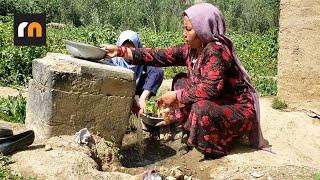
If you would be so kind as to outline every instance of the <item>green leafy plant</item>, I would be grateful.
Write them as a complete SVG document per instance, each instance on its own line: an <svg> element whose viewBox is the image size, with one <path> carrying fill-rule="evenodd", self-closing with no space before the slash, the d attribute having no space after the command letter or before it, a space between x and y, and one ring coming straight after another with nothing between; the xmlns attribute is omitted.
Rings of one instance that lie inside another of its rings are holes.
<svg viewBox="0 0 320 180"><path fill-rule="evenodd" d="M313 180L320 180L320 172L316 173L313 177Z"/></svg>
<svg viewBox="0 0 320 180"><path fill-rule="evenodd" d="M281 100L278 98L274 98L272 102L272 108L281 110L287 108L287 105L285 101Z"/></svg>
<svg viewBox="0 0 320 180"><path fill-rule="evenodd" d="M0 167L0 179L16 180L21 180L24 178L17 176L19 175L15 175L10 172L10 170L9 170L4 167Z"/></svg>
<svg viewBox="0 0 320 180"><path fill-rule="evenodd" d="M26 112L26 101L24 97L20 94L17 96L8 96L8 98L0 98L0 119L6 120L6 121L23 123L25 122Z"/></svg>
<svg viewBox="0 0 320 180"><path fill-rule="evenodd" d="M251 33L240 34L235 32L229 32L229 38L233 41L236 51L237 55L240 60L242 64L248 72L255 88L258 90L261 96L272 95L276 95L277 89L276 83L277 67L277 55L279 47L277 39L278 29L269 30L269 31L262 35Z"/></svg>
<svg viewBox="0 0 320 180"><path fill-rule="evenodd" d="M36 178L28 177L30 178L25 178L17 175L10 171L7 167L7 166L10 162L10 158L6 156L3 156L1 152L0 155L0 179L3 180L1 179L8 180L22 180L26 179L31 180Z"/></svg>
<svg viewBox="0 0 320 180"><path fill-rule="evenodd" d="M114 137L112 135L110 139L111 140L106 140L105 143L107 146L111 148L115 156L120 160L122 160L124 158L122 154L120 154L120 149L117 145L117 143Z"/></svg>
<svg viewBox="0 0 320 180"><path fill-rule="evenodd" d="M153 100L149 100L148 102L147 100L146 107L146 114L152 116L156 117L160 116L158 114L158 108L155 101Z"/></svg>

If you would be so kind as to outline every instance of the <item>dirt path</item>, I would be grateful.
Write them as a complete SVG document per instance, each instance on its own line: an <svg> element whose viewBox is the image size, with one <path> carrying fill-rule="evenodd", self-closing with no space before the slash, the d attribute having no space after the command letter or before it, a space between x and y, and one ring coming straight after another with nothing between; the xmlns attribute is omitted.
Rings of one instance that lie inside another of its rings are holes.
<svg viewBox="0 0 320 180"><path fill-rule="evenodd" d="M179 139L167 143L146 139L143 144L144 150L138 151L140 146L133 143L137 141L136 134L130 134L125 137L122 153L124 156L121 168L117 168L116 171L136 175L143 173L146 169L157 169L162 174L167 176L173 174L169 171L173 168L178 169L186 176L201 179L265 179L269 180L274 179L312 179L313 175L320 172L320 140L320 119L311 118L303 112L297 111L279 111L271 108L271 98L261 98L262 124L263 131L265 136L269 141L275 153L260 151L255 151L244 144L239 143L229 155L216 160L209 160L201 161L202 156L198 151L194 150L184 155L179 154L178 149L182 146ZM15 171L20 172L22 175L30 169L30 157L36 158L40 152L43 153L43 158L38 158L37 163L43 166L53 159L45 159L46 153L51 154L55 151L47 151L36 148L31 148L27 151L22 151L14 154L12 158L15 162L11 166ZM59 171L52 167L42 167L42 175L51 174L43 171L47 170L51 172ZM18 127L9 123L1 123L2 126L13 127L15 131L19 131ZM67 167L70 162L66 161L60 162L61 163L57 168L63 166ZM78 171L70 164L74 172ZM91 171L97 174L98 171ZM29 158L22 158L27 156ZM37 174L32 175L37 176Z"/></svg>
<svg viewBox="0 0 320 180"><path fill-rule="evenodd" d="M319 61L320 51L318 50L320 39L319 33L320 21L320 0L308 0L304 1L298 0L281 0L280 9L281 9L279 23L279 42L277 86L277 93L279 97L289 102L291 106L302 106L314 109L320 109L320 93L319 89L320 85L320 66Z"/></svg>
<svg viewBox="0 0 320 180"><path fill-rule="evenodd" d="M0 85L0 97L14 96L18 96L20 92L22 95L22 96L26 97L27 94L26 89L22 90L19 91L19 90L13 88L7 87L1 87Z"/></svg>
<svg viewBox="0 0 320 180"><path fill-rule="evenodd" d="M274 153L262 151L254 151L244 144L237 144L231 154L225 157L215 160L209 160L201 161L202 155L195 150L181 156L177 150L182 146L179 139L167 143L146 139L143 144L143 150L139 150L140 146L133 143L137 141L136 134L130 134L125 137L123 151L124 159L122 163L123 167L116 170L134 175L140 174L147 169L156 169L165 175L171 175L170 170L178 167L184 175L199 179L253 179L257 178L262 179L311 179L315 173L320 173L320 120L318 119L309 117L305 112L293 109L285 111L275 110L271 108L271 104L272 98L261 98L261 120L263 132L272 147ZM17 132L23 130L23 127L13 124L2 122L0 120L0 125L13 128ZM22 158L16 158L17 164L26 164ZM16 166L14 170L19 171L25 167ZM30 153L39 153L39 150L29 150ZM12 156L19 157L19 153L26 153L23 151Z"/></svg>

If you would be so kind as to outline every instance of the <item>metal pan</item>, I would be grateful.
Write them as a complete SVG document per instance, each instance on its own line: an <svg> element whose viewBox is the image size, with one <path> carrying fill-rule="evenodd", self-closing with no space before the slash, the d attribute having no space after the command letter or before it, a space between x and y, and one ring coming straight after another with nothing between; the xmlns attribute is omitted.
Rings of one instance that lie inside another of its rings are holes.
<svg viewBox="0 0 320 180"><path fill-rule="evenodd" d="M155 126L160 122L164 120L163 117L156 117L150 116L144 113L142 113L141 116L142 121L146 124L150 126Z"/></svg>
<svg viewBox="0 0 320 180"><path fill-rule="evenodd" d="M105 57L106 51L102 49L92 45L78 42L67 40L65 40L66 48L68 52L68 53L77 58L85 59L87 60L91 60L95 61L103 59Z"/></svg>

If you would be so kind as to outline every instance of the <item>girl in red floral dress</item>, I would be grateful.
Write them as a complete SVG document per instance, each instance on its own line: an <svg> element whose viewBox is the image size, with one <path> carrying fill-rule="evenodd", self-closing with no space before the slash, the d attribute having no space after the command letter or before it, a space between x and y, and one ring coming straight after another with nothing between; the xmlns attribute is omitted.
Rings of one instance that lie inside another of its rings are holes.
<svg viewBox="0 0 320 180"><path fill-rule="evenodd" d="M187 137L185 143L190 147L194 147L201 152L208 158L216 158L226 155L231 149L232 142L237 138L245 135L249 138L251 146L254 148L260 149L266 146L266 141L262 136L259 119L259 100L255 89L251 84L247 73L236 56L232 43L225 35L226 31L224 18L219 10L213 5L206 3L201 3L192 6L184 11L183 16L184 32L185 44L173 48L157 49L142 48L132 49L110 45L105 45L103 48L107 50L107 57L113 57L118 56L123 57L135 64L143 64L157 66L187 66L188 74L178 74L173 81L173 90L162 95L158 100L158 104L167 107L174 111L170 117L171 121L179 121Z"/></svg>

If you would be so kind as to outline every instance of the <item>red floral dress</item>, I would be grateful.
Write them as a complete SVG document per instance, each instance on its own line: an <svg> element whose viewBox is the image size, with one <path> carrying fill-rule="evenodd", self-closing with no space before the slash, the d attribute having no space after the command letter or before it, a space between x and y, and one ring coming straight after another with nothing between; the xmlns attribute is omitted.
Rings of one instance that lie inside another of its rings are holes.
<svg viewBox="0 0 320 180"><path fill-rule="evenodd" d="M236 68L228 47L218 42L210 42L206 46L195 62L194 57L195 52L187 44L173 48L159 49L137 49L133 51L133 64L145 64L157 66L187 66L188 70L188 74L178 74L174 79L173 84L174 90L181 89L178 94L179 108L171 118L179 121L187 135L187 145L196 147L200 151L206 155L222 156L227 154L231 149L232 142L238 137L245 135L256 127L255 120L255 112L253 98L248 90L248 86L241 76L240 71Z"/></svg>

